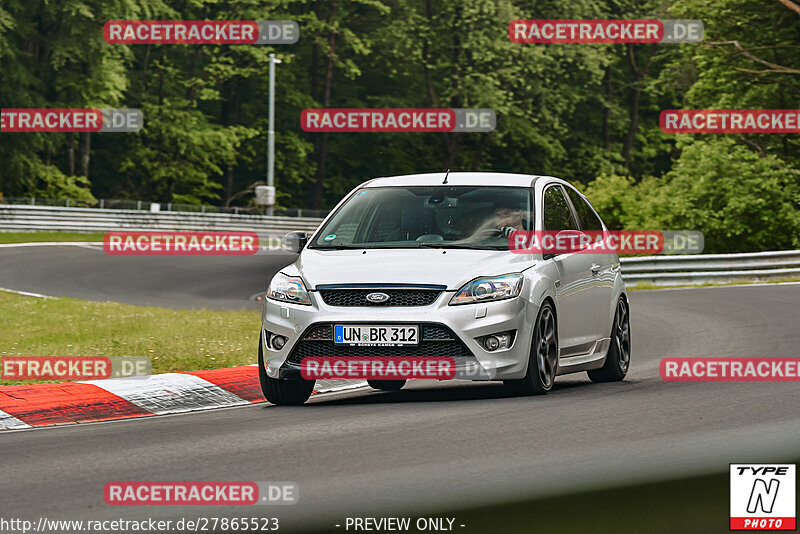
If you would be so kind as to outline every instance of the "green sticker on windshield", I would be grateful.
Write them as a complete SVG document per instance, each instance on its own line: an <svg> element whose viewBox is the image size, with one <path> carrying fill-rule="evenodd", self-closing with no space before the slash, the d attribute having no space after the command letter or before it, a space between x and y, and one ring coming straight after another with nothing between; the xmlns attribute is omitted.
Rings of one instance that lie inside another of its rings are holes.
<svg viewBox="0 0 800 534"><path fill-rule="evenodd" d="M326 241L330 241L336 238L336 236L335 234L331 234L324 237L325 242Z"/></svg>

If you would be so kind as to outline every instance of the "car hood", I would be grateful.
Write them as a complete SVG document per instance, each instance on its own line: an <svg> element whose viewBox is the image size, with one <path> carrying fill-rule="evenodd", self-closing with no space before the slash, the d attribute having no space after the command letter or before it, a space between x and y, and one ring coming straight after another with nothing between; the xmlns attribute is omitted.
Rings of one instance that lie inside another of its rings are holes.
<svg viewBox="0 0 800 534"><path fill-rule="evenodd" d="M388 249L321 250L305 249L296 262L282 270L286 275L301 275L310 289L332 284L415 284L446 285L448 289L457 290L465 283L477 277L499 275L521 271L533 265L535 261L532 256L512 253L508 251L444 249Z"/></svg>

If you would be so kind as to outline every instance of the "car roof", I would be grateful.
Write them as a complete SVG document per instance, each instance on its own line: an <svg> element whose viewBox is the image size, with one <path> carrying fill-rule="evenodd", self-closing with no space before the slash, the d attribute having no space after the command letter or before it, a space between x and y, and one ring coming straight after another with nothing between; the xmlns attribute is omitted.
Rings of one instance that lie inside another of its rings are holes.
<svg viewBox="0 0 800 534"><path fill-rule="evenodd" d="M490 172L450 172L446 186L505 186L530 187L541 178L551 178L544 176ZM441 185L445 176L445 172L418 174L377 178L364 183L361 187L410 186L428 186Z"/></svg>

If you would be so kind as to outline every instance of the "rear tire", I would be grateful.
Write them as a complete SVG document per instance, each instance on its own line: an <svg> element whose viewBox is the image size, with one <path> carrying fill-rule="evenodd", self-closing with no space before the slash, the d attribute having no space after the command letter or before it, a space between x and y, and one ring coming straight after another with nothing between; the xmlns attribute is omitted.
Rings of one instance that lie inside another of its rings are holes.
<svg viewBox="0 0 800 534"><path fill-rule="evenodd" d="M552 389L557 371L558 363L558 338L556 318L552 305L549 301L545 301L540 308L534 328L527 373L523 379L504 381L504 384L517 393L523 395L542 395Z"/></svg>
<svg viewBox="0 0 800 534"><path fill-rule="evenodd" d="M315 383L315 381L306 380L302 379L298 380L281 380L272 378L267 375L264 365L263 351L261 342L259 342L258 360L259 376L262 391L267 401L276 405L284 405L295 406L304 404L312 394Z"/></svg>
<svg viewBox="0 0 800 534"><path fill-rule="evenodd" d="M596 383L622 381L625 377L630 365L630 337L629 308L625 299L621 296L618 300L611 334L611 344L603 368L589 371L587 373L591 381Z"/></svg>
<svg viewBox="0 0 800 534"><path fill-rule="evenodd" d="M389 391L399 391L406 384L406 380L367 380L369 386L376 390Z"/></svg>

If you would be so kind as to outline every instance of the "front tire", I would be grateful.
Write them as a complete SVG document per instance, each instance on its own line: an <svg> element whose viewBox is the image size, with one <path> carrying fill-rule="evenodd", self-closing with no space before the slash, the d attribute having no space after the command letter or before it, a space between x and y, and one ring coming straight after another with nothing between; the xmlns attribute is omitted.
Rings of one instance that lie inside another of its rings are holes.
<svg viewBox="0 0 800 534"><path fill-rule="evenodd" d="M368 380L368 385L374 389L385 391L399 391L406 384L406 380Z"/></svg>
<svg viewBox="0 0 800 534"><path fill-rule="evenodd" d="M618 300L611 334L611 344L603 368L589 371L587 373L591 381L596 383L621 381L625 378L630 364L630 337L629 308L625 298L621 296Z"/></svg>
<svg viewBox="0 0 800 534"><path fill-rule="evenodd" d="M558 336L555 312L552 305L549 301L545 301L540 308L535 325L527 373L523 379L503 382L521 395L543 395L552 389L557 371L558 363Z"/></svg>
<svg viewBox="0 0 800 534"><path fill-rule="evenodd" d="M281 380L272 378L267 375L264 365L263 351L261 343L259 341L258 363L260 383L262 391L267 401L276 405L284 405L295 406L304 404L312 394L315 383L315 381L302 379L298 380Z"/></svg>

